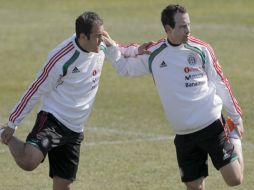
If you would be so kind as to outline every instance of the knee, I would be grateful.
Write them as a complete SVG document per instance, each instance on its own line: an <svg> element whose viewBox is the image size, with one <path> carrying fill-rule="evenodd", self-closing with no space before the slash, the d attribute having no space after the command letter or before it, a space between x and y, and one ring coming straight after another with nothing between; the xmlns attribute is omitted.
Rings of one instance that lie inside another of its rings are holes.
<svg viewBox="0 0 254 190"><path fill-rule="evenodd" d="M242 175L238 175L240 176L237 176L234 178L226 181L227 185L230 186L237 186L241 184L242 184L243 180L243 176Z"/></svg>
<svg viewBox="0 0 254 190"><path fill-rule="evenodd" d="M18 164L23 170L28 171L32 171L38 166L33 164L32 164L28 162L24 162L22 163L18 163Z"/></svg>
<svg viewBox="0 0 254 190"><path fill-rule="evenodd" d="M193 185L187 185L187 190L203 190L203 186L201 185L197 185L191 184Z"/></svg>
<svg viewBox="0 0 254 190"><path fill-rule="evenodd" d="M185 184L187 188L187 190L204 190L204 181L200 179L192 182L189 182L185 183Z"/></svg>
<svg viewBox="0 0 254 190"><path fill-rule="evenodd" d="M32 171L40 164L36 162L31 159L24 159L22 160L21 160L18 162L17 163L23 170L28 171Z"/></svg>
<svg viewBox="0 0 254 190"><path fill-rule="evenodd" d="M25 149L22 156L18 157L18 159L15 159L17 163L23 170L27 171L31 171L38 167L38 166L42 161L44 158L42 152L35 148L30 145L26 145Z"/></svg>

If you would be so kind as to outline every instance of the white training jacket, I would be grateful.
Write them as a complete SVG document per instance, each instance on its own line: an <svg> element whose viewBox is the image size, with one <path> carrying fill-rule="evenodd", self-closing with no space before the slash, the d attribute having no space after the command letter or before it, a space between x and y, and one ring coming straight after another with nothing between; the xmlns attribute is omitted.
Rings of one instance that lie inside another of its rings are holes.
<svg viewBox="0 0 254 190"><path fill-rule="evenodd" d="M217 119L221 117L222 107L223 105L228 115L233 119L235 124L239 124L241 117L241 110L231 90L229 82L223 74L220 66L212 48L206 43L194 37L189 37L188 42L177 46L172 46L165 38L149 47L150 55L140 55L136 57L127 58L119 55L118 61L113 64L120 75L131 77L151 73L158 91L166 116L174 130L176 134L189 134L200 130L206 127Z"/></svg>
<svg viewBox="0 0 254 190"><path fill-rule="evenodd" d="M37 75L36 79L33 82L12 111L9 118L8 126L14 128L20 125L23 119L32 109L39 100L42 99L41 105L39 111L42 110L52 114L62 123L68 128L76 132L82 132L84 124L90 114L95 98L97 92L103 64L105 56L112 62L117 58L118 53L117 48L125 55L130 56L135 56L137 53L137 47L135 44L124 47L112 46L107 48L105 44L101 43L99 53L87 53L80 48L75 41L77 35L74 35L63 42L50 52L49 52L47 60Z"/></svg>

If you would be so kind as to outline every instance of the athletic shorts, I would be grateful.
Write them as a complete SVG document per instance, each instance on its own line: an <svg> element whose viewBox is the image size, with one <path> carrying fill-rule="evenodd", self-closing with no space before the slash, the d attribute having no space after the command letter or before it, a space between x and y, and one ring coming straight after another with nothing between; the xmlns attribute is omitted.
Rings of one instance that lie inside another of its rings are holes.
<svg viewBox="0 0 254 190"><path fill-rule="evenodd" d="M176 135L174 141L176 149L178 164L180 170L181 180L184 182L188 182L193 181L199 178L208 176L208 153L214 166L217 170L235 160L239 158L238 157L234 150L234 146L230 142L226 131L225 124L223 117L217 120L207 127L199 131L190 134L182 135Z"/></svg>
<svg viewBox="0 0 254 190"><path fill-rule="evenodd" d="M72 181L76 179L76 175L78 168L80 152L80 147L82 140L83 142L84 137L83 133L77 133L67 128L55 118L52 114L42 111L38 113L36 122L31 132L26 139L26 143L32 145L37 148L42 152L45 157L48 154L49 163L50 167L49 176L52 177L57 176Z"/></svg>

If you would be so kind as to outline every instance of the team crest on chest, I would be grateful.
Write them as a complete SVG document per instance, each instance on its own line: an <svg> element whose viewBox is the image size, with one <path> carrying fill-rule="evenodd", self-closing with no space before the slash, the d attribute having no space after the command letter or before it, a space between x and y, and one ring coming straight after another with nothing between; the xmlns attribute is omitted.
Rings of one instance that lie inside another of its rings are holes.
<svg viewBox="0 0 254 190"><path fill-rule="evenodd" d="M190 54L187 59L188 63L191 65L195 65L197 61L197 59L195 55L196 54Z"/></svg>

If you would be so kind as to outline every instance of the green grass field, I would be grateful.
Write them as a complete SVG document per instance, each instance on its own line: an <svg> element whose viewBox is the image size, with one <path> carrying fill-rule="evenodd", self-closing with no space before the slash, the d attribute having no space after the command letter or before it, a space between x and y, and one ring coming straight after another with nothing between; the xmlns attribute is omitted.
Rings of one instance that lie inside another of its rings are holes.
<svg viewBox="0 0 254 190"><path fill-rule="evenodd" d="M74 33L74 21L79 14L87 10L93 10L100 14L104 21L104 25L106 29L116 41L123 43L135 42L140 43L152 40L159 40L164 34L160 21L160 12L167 4L175 2L185 4L189 11L192 24L192 34L210 43L213 47L226 75L230 81L233 90L244 112L245 135L243 143L245 162L245 179L242 185L232 189L241 190L254 190L254 122L253 118L254 100L253 54L254 48L254 1L246 0L190 0L186 1L146 0L130 0L126 1L112 0L96 0L92 1L82 0L13 0L9 1L0 0L0 123L7 122L9 113L27 87L34 78L37 71L46 58L47 52L64 39ZM86 127L85 134L85 141L82 147L80 165L77 180L73 185L73 189L82 190L175 190L186 189L180 181L173 142L173 133L165 117L151 76L128 79L116 75L110 64L105 64L95 106ZM48 175L48 165L47 160L32 172L24 172L16 166L6 146L0 144L0 190L41 190L52 189L52 182ZM225 185L219 172L215 170L210 162L210 175L206 181L207 190L225 190L230 188ZM23 125L16 131L16 136L25 139L33 124L37 109L34 109L30 115L24 120Z"/></svg>

